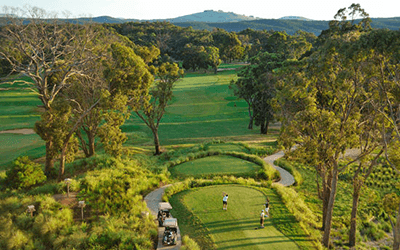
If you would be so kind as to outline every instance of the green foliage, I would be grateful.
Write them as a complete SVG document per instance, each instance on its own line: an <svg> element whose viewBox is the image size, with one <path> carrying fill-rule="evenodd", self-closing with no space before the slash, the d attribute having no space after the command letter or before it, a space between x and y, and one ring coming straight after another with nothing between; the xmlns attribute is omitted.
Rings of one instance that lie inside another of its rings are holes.
<svg viewBox="0 0 400 250"><path fill-rule="evenodd" d="M179 249L184 250L200 250L200 248L198 244L192 239L187 235L184 235L182 238L182 247Z"/></svg>
<svg viewBox="0 0 400 250"><path fill-rule="evenodd" d="M106 101L107 102L106 106L110 107L110 110L104 112L103 114L105 122L98 130L98 134L104 147L106 153L114 157L120 157L123 153L123 143L126 141L127 137L125 133L123 133L120 127L124 124L125 120L129 118L130 115L127 108L128 96L124 95L120 93L118 93L113 96L109 95Z"/></svg>
<svg viewBox="0 0 400 250"><path fill-rule="evenodd" d="M183 70L179 69L178 65L175 63L164 63L157 68L153 68L154 72L158 78L154 85L150 90L150 94L149 98L143 97L140 98L140 106L134 111L146 125L146 126L150 128L153 134L155 149L155 154L157 155L161 154L160 147L160 143L158 134L158 130L160 122L162 118L166 111L166 107L171 100L173 96L173 89L174 85L183 74Z"/></svg>
<svg viewBox="0 0 400 250"><path fill-rule="evenodd" d="M142 212L148 211L142 195L168 179L163 175L155 175L141 167L134 160L120 160L107 156L84 159L80 164L87 165L88 173L80 180L73 179L70 187L71 191L80 191L79 197L83 198L87 205L84 209L85 221L80 221L80 208L78 214L76 208L64 206L54 200L51 194L65 192L66 188L64 183L49 183L26 192L8 191L1 193L0 206L0 248L5 250L12 249L123 249L153 249L153 244L157 237L157 227L151 215L143 217ZM35 205L35 210L33 218L26 210L28 205Z"/></svg>
<svg viewBox="0 0 400 250"><path fill-rule="evenodd" d="M364 235L369 239L373 241L377 241L385 237L386 237L386 233L383 230L379 229L378 225L372 221L368 222L363 222L361 226L360 231L361 235Z"/></svg>
<svg viewBox="0 0 400 250"><path fill-rule="evenodd" d="M321 237L320 233L318 229L320 228L320 224L317 217L304 201L297 193L294 189L285 187L281 185L277 184L272 184L272 186L277 192L286 206L289 210L296 218L303 230L313 239L315 244L317 245L319 249L322 249L321 243L319 242Z"/></svg>
<svg viewBox="0 0 400 250"><path fill-rule="evenodd" d="M33 186L41 184L46 181L47 177L45 176L41 165L33 162L26 156L22 156L14 160L11 167L6 173L7 176L5 180L9 187L20 189L25 189L33 187Z"/></svg>

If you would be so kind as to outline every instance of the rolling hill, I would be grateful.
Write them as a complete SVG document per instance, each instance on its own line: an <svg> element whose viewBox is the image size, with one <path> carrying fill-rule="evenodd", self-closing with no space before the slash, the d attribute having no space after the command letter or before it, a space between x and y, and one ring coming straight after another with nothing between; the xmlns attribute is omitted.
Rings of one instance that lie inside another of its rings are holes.
<svg viewBox="0 0 400 250"><path fill-rule="evenodd" d="M169 22L181 27L187 27L191 26L194 29L203 30L203 29L212 31L215 28L221 28L231 32L231 31L238 32L250 28L256 30L265 30L284 31L291 35L300 30L313 33L318 36L322 30L328 29L329 21L324 21L312 20L305 17L291 16L286 16L279 19L263 19L252 16L241 15L236 13L210 10L205 10L205 11L188 15L167 19L155 19L149 20L129 19L113 18L115 17L104 16L89 18L68 19L69 21L76 22L86 22L90 21L98 23L110 23L141 22ZM393 17L391 18L372 18L372 28L384 28L394 30L400 29L400 17ZM0 19L2 18L0 13Z"/></svg>

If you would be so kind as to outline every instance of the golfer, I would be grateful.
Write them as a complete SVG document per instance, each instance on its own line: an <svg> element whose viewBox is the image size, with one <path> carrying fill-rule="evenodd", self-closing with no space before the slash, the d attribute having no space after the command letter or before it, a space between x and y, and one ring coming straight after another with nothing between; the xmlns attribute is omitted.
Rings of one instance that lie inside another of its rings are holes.
<svg viewBox="0 0 400 250"><path fill-rule="evenodd" d="M226 195L223 197L223 210L227 210L227 204L228 198L228 194L224 194Z"/></svg>
<svg viewBox="0 0 400 250"><path fill-rule="evenodd" d="M269 210L270 206L269 202L270 204L268 197L265 204L265 212L268 218L269 216L270 218Z"/></svg>
<svg viewBox="0 0 400 250"><path fill-rule="evenodd" d="M265 214L263 209L260 215L260 227L263 228L264 228L264 216Z"/></svg>

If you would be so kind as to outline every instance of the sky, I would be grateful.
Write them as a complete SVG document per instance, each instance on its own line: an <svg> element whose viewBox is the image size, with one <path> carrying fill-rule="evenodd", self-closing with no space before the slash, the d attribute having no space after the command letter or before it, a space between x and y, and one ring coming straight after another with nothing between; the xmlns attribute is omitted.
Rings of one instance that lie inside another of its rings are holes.
<svg viewBox="0 0 400 250"><path fill-rule="evenodd" d="M173 18L185 15L201 12L205 10L209 10L229 12L268 19L277 19L286 16L300 16L316 20L331 20L339 9L348 7L353 3L359 3L364 10L372 17L400 17L400 0L331 0L327 1L321 0L243 0L199 0L195 1L185 0L0 0L0 6L20 7L22 8L27 5L43 8L47 11L59 13L58 17L62 17L63 11L68 11L74 17L86 17L109 16L118 18L135 19L160 19Z"/></svg>

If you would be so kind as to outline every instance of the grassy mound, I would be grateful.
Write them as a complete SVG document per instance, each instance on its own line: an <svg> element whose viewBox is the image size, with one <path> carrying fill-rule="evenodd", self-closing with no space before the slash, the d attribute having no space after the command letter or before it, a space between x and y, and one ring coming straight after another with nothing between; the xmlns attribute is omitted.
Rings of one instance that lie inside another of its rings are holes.
<svg viewBox="0 0 400 250"><path fill-rule="evenodd" d="M172 175L181 176L191 176L196 177L216 175L250 175L255 172L259 170L261 167L252 162L246 161L235 157L224 155L220 155L216 156L213 156L202 158L175 166L170 171Z"/></svg>
<svg viewBox="0 0 400 250"><path fill-rule="evenodd" d="M255 230L259 225L259 215L263 207L266 197L262 192L251 188L234 185L220 185L185 191L173 196L170 201L174 209L172 212L173 216L178 218L181 231L183 234L187 234L197 242L205 249L278 249L282 250L287 249L298 249L298 246L290 239L277 230L274 225L272 220L266 220L264 229ZM277 213L280 213L280 199L271 191L267 193L272 205L276 204ZM222 210L222 192L229 193L228 207L228 211ZM271 214L274 218L274 206L271 205Z"/></svg>

